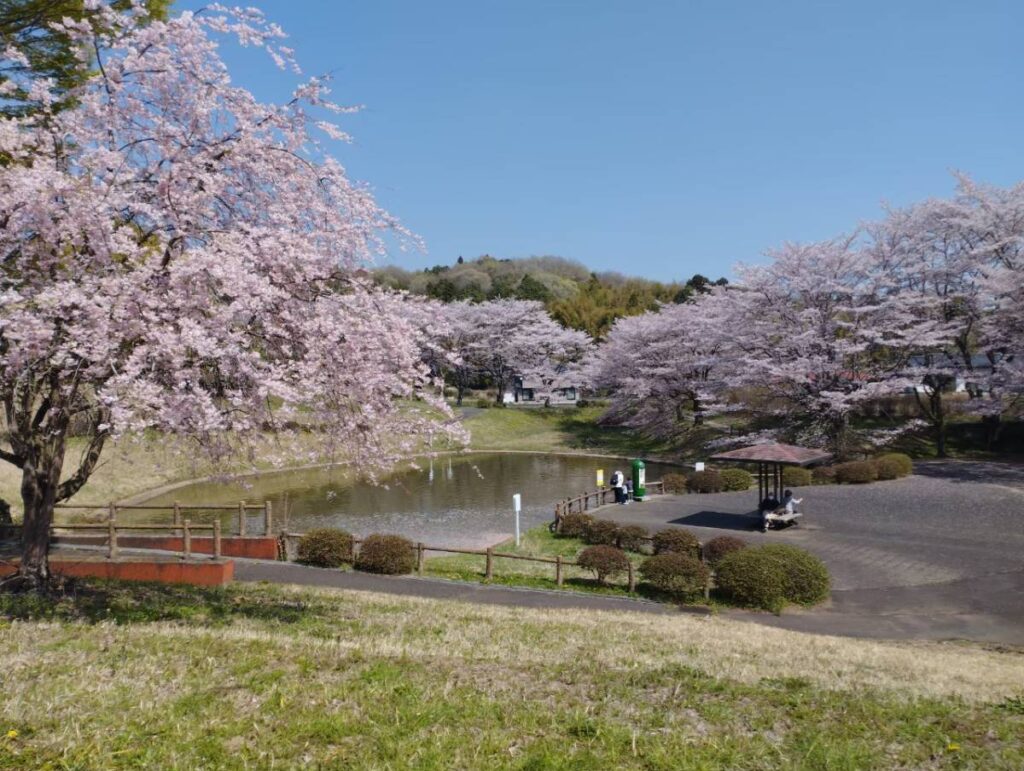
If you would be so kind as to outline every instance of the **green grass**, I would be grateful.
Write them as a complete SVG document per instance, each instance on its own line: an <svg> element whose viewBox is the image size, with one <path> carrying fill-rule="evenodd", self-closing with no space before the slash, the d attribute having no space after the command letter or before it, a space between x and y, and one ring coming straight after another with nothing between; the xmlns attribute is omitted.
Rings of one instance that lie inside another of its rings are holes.
<svg viewBox="0 0 1024 771"><path fill-rule="evenodd" d="M0 697L0 768L141 768L568 769L865 769L869 768L1018 769L1024 766L1024 717L1020 709L1024 662L1019 654L937 644L899 645L813 637L713 618L524 610L284 587L240 585L221 590L92 583L74 601L0 596L0 642L5 654Z"/></svg>

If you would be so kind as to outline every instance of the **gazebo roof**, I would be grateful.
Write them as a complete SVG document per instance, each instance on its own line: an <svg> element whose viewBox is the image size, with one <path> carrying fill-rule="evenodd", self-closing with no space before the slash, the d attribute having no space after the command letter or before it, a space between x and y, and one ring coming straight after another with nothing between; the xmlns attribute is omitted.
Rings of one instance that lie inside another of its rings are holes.
<svg viewBox="0 0 1024 771"><path fill-rule="evenodd" d="M831 459L831 454L822 450L782 444L762 444L742 448L710 456L712 460L757 463L770 463L782 465L806 466L825 461Z"/></svg>

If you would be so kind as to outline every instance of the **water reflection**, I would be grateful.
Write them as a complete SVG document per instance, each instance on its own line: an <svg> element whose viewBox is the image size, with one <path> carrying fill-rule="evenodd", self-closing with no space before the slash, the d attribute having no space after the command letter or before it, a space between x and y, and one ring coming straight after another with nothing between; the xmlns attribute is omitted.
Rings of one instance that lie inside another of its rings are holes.
<svg viewBox="0 0 1024 771"><path fill-rule="evenodd" d="M183 506L231 504L243 499L256 502L272 502L276 531L283 527L299 532L322 526L342 527L360 536L375 532L391 532L438 545L489 545L509 536L513 530L512 494L522 494L522 521L525 528L550 521L556 499L594 489L597 469L604 469L607 480L615 468L627 471L628 461L594 457L494 453L444 457L420 461L420 467L395 473L376 486L356 480L344 469L318 469L270 473L244 482L195 484L149 501L170 505L177 499ZM659 479L667 468L653 462L648 465L648 479ZM260 527L259 517L251 517L251 529ZM223 515L226 524L233 518L227 513ZM204 520L198 513L193 519Z"/></svg>

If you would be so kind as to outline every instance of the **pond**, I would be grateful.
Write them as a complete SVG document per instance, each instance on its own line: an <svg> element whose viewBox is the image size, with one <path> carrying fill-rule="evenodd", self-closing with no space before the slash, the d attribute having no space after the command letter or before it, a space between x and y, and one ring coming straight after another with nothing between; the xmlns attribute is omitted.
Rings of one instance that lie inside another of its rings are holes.
<svg viewBox="0 0 1024 771"><path fill-rule="evenodd" d="M241 500L273 503L274 531L286 528L294 533L327 526L343 528L360 537L375 532L397 533L427 544L476 548L494 544L513 534L512 495L519 492L522 497L521 528L525 529L551 521L556 500L595 488L595 471L604 469L606 481L616 468L628 473L627 459L520 453L477 453L420 460L420 469L400 470L375 485L354 479L343 467L274 472L230 482L198 482L149 500L145 503L189 506L234 504ZM672 469L664 464L647 463L647 479L656 480ZM165 512L132 513L130 521L167 520ZM187 512L194 522L210 522L215 513ZM250 532L261 532L263 518L251 514ZM234 527L234 516L227 511L221 514L227 532Z"/></svg>

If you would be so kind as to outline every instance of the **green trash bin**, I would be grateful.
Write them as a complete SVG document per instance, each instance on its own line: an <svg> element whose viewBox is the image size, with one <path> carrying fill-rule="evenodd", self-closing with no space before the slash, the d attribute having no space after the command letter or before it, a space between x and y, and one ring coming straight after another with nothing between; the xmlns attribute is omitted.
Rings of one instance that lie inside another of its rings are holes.
<svg viewBox="0 0 1024 771"><path fill-rule="evenodd" d="M632 477L633 497L635 501L644 501L646 497L645 463L642 460L636 459L632 461Z"/></svg>

